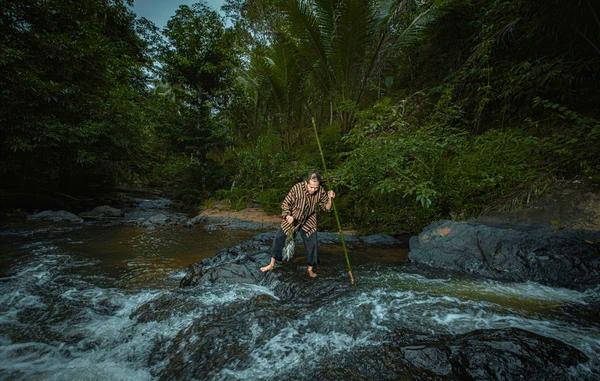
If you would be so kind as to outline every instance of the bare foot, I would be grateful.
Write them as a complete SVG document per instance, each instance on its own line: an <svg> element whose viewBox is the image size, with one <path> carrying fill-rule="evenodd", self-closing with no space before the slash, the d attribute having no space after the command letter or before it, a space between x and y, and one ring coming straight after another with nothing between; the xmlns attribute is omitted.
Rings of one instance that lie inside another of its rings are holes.
<svg viewBox="0 0 600 381"><path fill-rule="evenodd" d="M273 270L275 266L271 262L271 264L261 267L260 270L261 272L265 272Z"/></svg>
<svg viewBox="0 0 600 381"><path fill-rule="evenodd" d="M317 274L313 271L312 267L309 266L307 269L308 276L312 278L318 277L317 276Z"/></svg>

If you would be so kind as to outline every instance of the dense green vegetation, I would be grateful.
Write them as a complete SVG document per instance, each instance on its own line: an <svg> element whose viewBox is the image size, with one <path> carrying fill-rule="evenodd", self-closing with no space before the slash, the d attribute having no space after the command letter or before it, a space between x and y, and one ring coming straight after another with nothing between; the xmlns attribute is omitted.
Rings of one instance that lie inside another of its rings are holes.
<svg viewBox="0 0 600 381"><path fill-rule="evenodd" d="M0 9L0 69L1 75L0 112L2 161L0 169L4 186L12 186L16 189L36 191L40 188L68 189L86 182L100 184L138 169L137 159L143 160L148 131L140 105L145 88L143 69L149 61L143 42L134 29L134 17L121 2L108 5L98 1L23 1L3 0Z"/></svg>
<svg viewBox="0 0 600 381"><path fill-rule="evenodd" d="M513 207L552 187L558 178L576 178L600 184L600 4L590 0L563 1L553 0L228 0L223 8L228 21L202 4L180 7L162 32L145 19L136 19L124 1L4 1L0 11L1 137L3 192L86 192L90 186L107 186L117 183L137 183L160 187L191 204L224 198L239 208L254 200L270 210L276 210L286 190L310 168L319 168L320 160L310 120L315 118L331 174L326 182L337 190L342 222L362 230L415 230L437 218L466 218L490 209Z"/></svg>

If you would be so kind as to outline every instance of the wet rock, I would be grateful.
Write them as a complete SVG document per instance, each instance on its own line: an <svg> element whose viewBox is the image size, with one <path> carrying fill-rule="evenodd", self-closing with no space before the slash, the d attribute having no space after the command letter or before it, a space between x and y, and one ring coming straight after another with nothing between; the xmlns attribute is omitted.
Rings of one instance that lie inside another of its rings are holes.
<svg viewBox="0 0 600 381"><path fill-rule="evenodd" d="M327 357L319 364L314 375L310 375L306 379L319 375L319 379L330 380L366 380L375 375L378 380L396 380L400 379L423 380L515 380L519 379L536 380L581 380L581 375L574 376L573 368L588 361L587 356L575 348L560 341L520 329L509 328L493 330L477 330L465 334L428 337L421 334L403 331L392 334L389 343L350 352L340 360L333 362Z"/></svg>
<svg viewBox="0 0 600 381"><path fill-rule="evenodd" d="M95 207L95 208L91 210L86 212L80 213L80 217L92 219L107 219L118 218L123 216L122 210L106 205Z"/></svg>
<svg viewBox="0 0 600 381"><path fill-rule="evenodd" d="M267 251L250 255L242 255L233 260L226 265L214 266L204 269L202 276L202 282L219 283L252 283L259 284L271 277L274 273L265 274L259 271L260 267L270 262L270 255Z"/></svg>
<svg viewBox="0 0 600 381"><path fill-rule="evenodd" d="M275 273L271 272L265 274L259 271L260 267L270 262L270 252L271 242L274 236L274 232L265 232L257 235L252 239L248 240L229 248L223 249L213 256L202 260L189 266L185 275L180 282L180 287L187 287L210 283L249 283L258 284L265 281L271 280Z"/></svg>
<svg viewBox="0 0 600 381"><path fill-rule="evenodd" d="M516 281L535 281L546 285L574 288L585 288L600 284L600 232L567 229L558 231L538 226L524 225L492 225L470 222L439 221L430 225L420 234L411 238L409 258L411 261L447 270L469 273L499 280Z"/></svg>
<svg viewBox="0 0 600 381"><path fill-rule="evenodd" d="M199 304L192 298L191 298L189 293L184 290L176 290L172 292L165 292L149 302L143 304L130 314L130 319L135 320L140 323L145 323L153 321L159 322L169 319L175 314L179 314L188 313L199 307Z"/></svg>
<svg viewBox="0 0 600 381"><path fill-rule="evenodd" d="M338 232L322 232L318 231L317 234L318 242L321 244L341 244ZM359 237L355 235L348 234L344 234L344 241L348 246L352 246L360 243ZM298 241L301 242L301 239L298 238Z"/></svg>
<svg viewBox="0 0 600 381"><path fill-rule="evenodd" d="M82 222L83 220L82 218L70 212L63 210L54 211L52 210L47 210L28 216L28 219L35 220L47 220L56 222L60 222L64 221L69 222Z"/></svg>
<svg viewBox="0 0 600 381"><path fill-rule="evenodd" d="M173 213L156 213L148 216L142 216L138 217L134 220L136 224L145 227L152 228L156 226L173 225L184 223L186 219L184 215ZM129 218L133 218L130 215Z"/></svg>
<svg viewBox="0 0 600 381"><path fill-rule="evenodd" d="M401 241L389 235L385 234L372 234L374 235L360 236L360 240L363 244L371 246L397 246L401 245Z"/></svg>
<svg viewBox="0 0 600 381"><path fill-rule="evenodd" d="M271 247L275 232L271 231L258 234L251 239L230 248L223 249L213 256L189 266L185 275L180 282L180 287L186 287L209 283L239 283L266 284L271 282L279 276L277 272L269 272L265 274L259 271L260 267L269 263L271 256ZM328 244L338 242L337 234L328 232L317 232L317 238L320 244ZM362 242L375 242L389 244L396 242L385 238L381 239L362 239L356 236L348 236L348 246ZM298 235L297 239L300 244L302 240Z"/></svg>
<svg viewBox="0 0 600 381"><path fill-rule="evenodd" d="M121 221L128 224L133 224L151 229L158 226L176 225L185 224L188 219L186 214L174 211L170 206L172 201L164 198L151 198L149 199L134 199L134 204L129 207L123 209L124 215Z"/></svg>
<svg viewBox="0 0 600 381"><path fill-rule="evenodd" d="M172 342L159 344L155 347L149 360L149 365L165 364L155 375L160 381L175 380L189 380L210 379L214 377L223 369L239 363L249 362L254 347L262 345L271 338L270 332L277 332L289 319L273 310L270 304L258 299L225 306L211 320L197 319L188 327L179 332Z"/></svg>
<svg viewBox="0 0 600 381"><path fill-rule="evenodd" d="M223 250L216 255L189 266L186 274L180 282L180 287L187 287L210 283L240 283L263 284L268 283L278 276L275 272L261 273L259 268L270 262L270 253L265 246L262 251L256 251L248 252L249 248L243 248L238 246L229 249Z"/></svg>
<svg viewBox="0 0 600 381"><path fill-rule="evenodd" d="M332 282L309 282L303 281L275 282L274 287L276 298L268 294L252 294L231 303L224 303L206 311L206 307L198 311L199 316L177 333L173 340L157 342L149 359L150 368L160 363L155 374L159 380L232 379L241 379L234 376L226 376L256 366L257 361L262 362L266 359L261 356L271 356L268 349L260 355L261 349L273 348L272 359L274 366L279 367L278 361L288 361L296 346L302 346L302 342L294 341L296 336L303 336L298 330L308 335L315 334L326 336L328 331L341 330L339 322L329 318L321 319L317 317L306 319L304 324L297 325L293 323L305 318L338 295L352 289L344 283L344 287ZM358 332L364 329L364 321L348 322L343 328ZM264 379L294 379L293 374L282 377L271 377L266 371ZM286 333L292 336L280 342L282 333L285 337ZM246 379L257 379L255 375L249 374ZM363 317L371 319L370 313ZM276 342L269 344L274 338Z"/></svg>
<svg viewBox="0 0 600 381"><path fill-rule="evenodd" d="M169 221L169 217L164 214L161 213L154 215L147 219L147 223L155 225L161 225L165 224Z"/></svg>

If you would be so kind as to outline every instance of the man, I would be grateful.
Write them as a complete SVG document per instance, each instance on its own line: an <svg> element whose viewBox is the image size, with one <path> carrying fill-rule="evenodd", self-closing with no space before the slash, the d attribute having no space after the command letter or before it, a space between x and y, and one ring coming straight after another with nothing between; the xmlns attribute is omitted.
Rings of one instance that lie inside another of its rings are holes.
<svg viewBox="0 0 600 381"><path fill-rule="evenodd" d="M335 192L331 190L327 191L320 185L322 181L322 177L320 173L316 171L310 171L305 180L294 185L288 193L282 203L282 222L275 236L272 247L271 254L272 256L269 264L260 268L262 272L270 271L275 267L276 261L282 261L282 250L284 246L287 235L299 224L298 230L302 238L307 255L308 264L307 271L309 277L314 278L318 275L314 272L318 263L317 231L317 223L316 210L318 205L322 211L331 211L332 201L335 196Z"/></svg>

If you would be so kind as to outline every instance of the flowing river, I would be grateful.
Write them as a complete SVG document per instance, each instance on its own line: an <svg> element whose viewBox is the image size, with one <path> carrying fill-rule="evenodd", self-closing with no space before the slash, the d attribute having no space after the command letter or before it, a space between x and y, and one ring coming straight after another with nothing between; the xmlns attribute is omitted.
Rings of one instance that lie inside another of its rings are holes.
<svg viewBox="0 0 600 381"><path fill-rule="evenodd" d="M214 284L182 289L178 287L187 266L255 235L256 231L224 230L208 231L201 226L174 225L145 227L134 224L83 223L73 224L28 221L5 226L0 232L0 380L127 380L190 379L189 364L194 363L197 379L230 380L308 379L349 353L376 348L389 340L391 332L416 332L427 335L463 334L477 329L516 327L562 341L582 351L590 359L573 370L580 379L600 379L600 319L597 314L600 297L600 288L579 291L543 286L533 283L504 283L415 270L407 261L406 248L357 248L352 251L354 271L359 280L355 287L348 286L339 247L321 245L322 266L316 281L305 278L301 244L294 261L281 270L296 280L292 288L281 293L282 282L266 284ZM159 211L173 213L164 199L142 200L129 211L130 215Z"/></svg>

